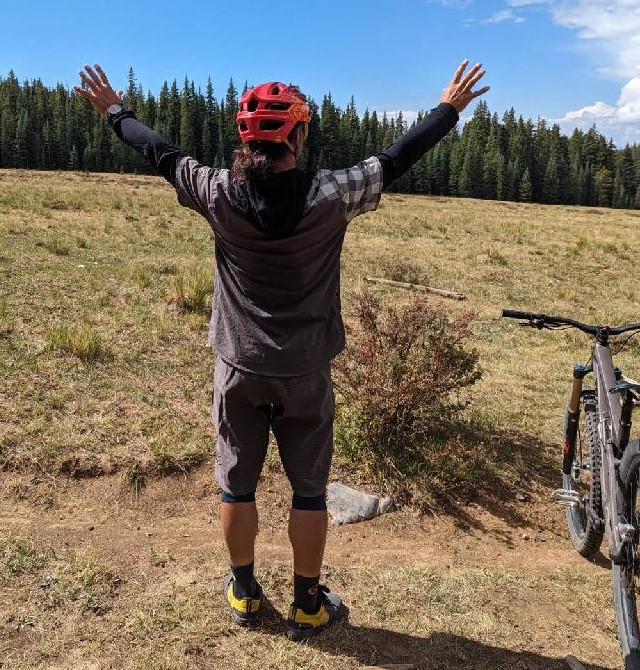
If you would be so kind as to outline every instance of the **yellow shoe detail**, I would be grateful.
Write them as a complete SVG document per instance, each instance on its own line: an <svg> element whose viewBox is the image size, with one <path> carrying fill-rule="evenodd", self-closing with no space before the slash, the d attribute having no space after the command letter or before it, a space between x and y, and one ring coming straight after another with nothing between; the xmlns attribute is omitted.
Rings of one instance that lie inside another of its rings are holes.
<svg viewBox="0 0 640 670"><path fill-rule="evenodd" d="M261 603L261 599L247 598L240 599L235 596L233 590L233 582L230 582L226 595L228 601L232 608L238 612L245 614L252 614L258 611Z"/></svg>
<svg viewBox="0 0 640 670"><path fill-rule="evenodd" d="M329 622L330 618L329 614L324 605L321 605L317 613L312 614L308 614L301 609L291 605L289 616L289 620L298 624L309 625L314 627L323 626Z"/></svg>

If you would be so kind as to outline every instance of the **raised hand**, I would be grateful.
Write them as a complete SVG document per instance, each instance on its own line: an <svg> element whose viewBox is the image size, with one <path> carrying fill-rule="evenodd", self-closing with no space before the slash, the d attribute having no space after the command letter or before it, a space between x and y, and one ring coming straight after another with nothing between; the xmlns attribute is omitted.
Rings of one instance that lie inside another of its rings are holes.
<svg viewBox="0 0 640 670"><path fill-rule="evenodd" d="M96 64L93 69L90 65L84 65L84 71L79 72L80 77L85 87L79 86L74 86L74 90L89 101L97 112L104 116L109 106L115 104L122 104L122 91L115 92L109 83L107 78L99 64Z"/></svg>
<svg viewBox="0 0 640 670"><path fill-rule="evenodd" d="M452 105L458 113L462 112L472 100L482 95L488 91L490 87L486 86L474 92L473 87L485 74L481 63L477 63L465 74L464 72L469 62L468 60L464 60L457 69L451 81L443 91L440 102L448 103Z"/></svg>

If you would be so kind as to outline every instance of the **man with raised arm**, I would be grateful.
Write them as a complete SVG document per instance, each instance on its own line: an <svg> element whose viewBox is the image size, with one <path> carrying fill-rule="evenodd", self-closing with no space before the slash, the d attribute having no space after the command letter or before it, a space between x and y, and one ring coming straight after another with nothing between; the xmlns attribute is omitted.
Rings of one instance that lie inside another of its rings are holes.
<svg viewBox="0 0 640 670"><path fill-rule="evenodd" d="M234 620L243 625L259 618L263 592L254 575L254 553L258 524L255 496L272 429L293 494L289 520L289 536L294 554L293 600L287 619L287 633L292 640L304 640L336 620L343 611L341 599L319 583L327 530L326 490L333 447L334 399L329 364L345 345L340 303L340 255L348 222L358 215L377 208L382 190L405 172L456 125L461 111L489 88L473 89L485 73L479 63L467 70L468 61L463 61L442 94L439 105L388 149L350 168L306 173L295 166L305 143L311 114L305 96L295 87L272 81L248 90L239 101L238 130L243 146L234 153L231 170L205 167L137 120L123 105L121 92L115 93L99 65L80 71L82 86L74 88L107 120L119 138L140 153L175 187L179 202L201 214L214 230L216 271L210 341L217 353L212 414L217 430L216 478L221 490L220 519L231 567L223 588Z"/></svg>

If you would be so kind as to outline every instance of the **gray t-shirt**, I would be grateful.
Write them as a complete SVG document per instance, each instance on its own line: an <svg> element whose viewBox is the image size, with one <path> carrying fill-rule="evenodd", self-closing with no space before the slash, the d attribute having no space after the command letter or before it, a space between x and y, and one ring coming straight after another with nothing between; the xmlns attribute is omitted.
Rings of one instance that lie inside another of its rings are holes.
<svg viewBox="0 0 640 670"><path fill-rule="evenodd" d="M383 186L382 167L378 158L372 157L351 168L339 170L320 170L314 175L306 199L304 213L291 235L280 239L270 238L253 225L234 195L229 170L206 167L188 156L178 161L174 182L180 203L195 210L208 220L215 234L216 246L216 272L209 340L221 358L233 366L258 375L286 377L306 374L328 363L344 347L345 337L340 304L340 256L347 225L355 216L377 208Z"/></svg>

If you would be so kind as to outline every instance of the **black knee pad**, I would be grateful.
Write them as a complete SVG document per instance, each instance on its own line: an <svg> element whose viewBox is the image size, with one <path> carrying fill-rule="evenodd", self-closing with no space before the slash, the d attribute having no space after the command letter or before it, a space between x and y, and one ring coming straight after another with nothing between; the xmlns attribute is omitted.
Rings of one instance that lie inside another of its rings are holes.
<svg viewBox="0 0 640 670"><path fill-rule="evenodd" d="M294 493L292 499L292 508L294 509L306 511L327 511L326 497L325 494L313 497L304 497Z"/></svg>
<svg viewBox="0 0 640 670"><path fill-rule="evenodd" d="M234 495L229 493L225 491L221 491L220 496L220 501L224 503L238 503L255 502L256 498L256 492L254 491L247 494L238 495Z"/></svg>

